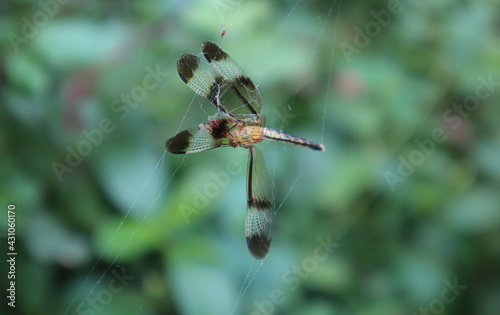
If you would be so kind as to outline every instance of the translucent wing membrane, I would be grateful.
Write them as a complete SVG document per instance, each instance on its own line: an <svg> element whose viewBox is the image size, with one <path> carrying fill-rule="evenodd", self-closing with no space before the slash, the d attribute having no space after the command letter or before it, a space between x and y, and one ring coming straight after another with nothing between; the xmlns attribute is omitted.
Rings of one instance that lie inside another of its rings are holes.
<svg viewBox="0 0 500 315"><path fill-rule="evenodd" d="M235 94L239 99L243 106L227 108L233 115L244 114L255 114L260 115L262 111L263 105L261 95L251 79L233 58L214 43L210 41L205 41L202 45L202 51L205 57L208 61L224 78L230 85Z"/></svg>
<svg viewBox="0 0 500 315"><path fill-rule="evenodd" d="M221 112L226 115L228 114L219 99L222 92L224 92L223 88L227 89L227 86L221 86L222 81L224 81L223 77L208 63L197 56L190 54L182 54L177 61L177 68L180 78L195 92L209 101Z"/></svg>
<svg viewBox="0 0 500 315"><path fill-rule="evenodd" d="M254 146L250 146L247 180L247 211L245 228L247 244L250 252L255 259L263 259L267 254L270 247L272 236L272 229L274 214L274 201L271 183L263 156L260 150Z"/></svg>
<svg viewBox="0 0 500 315"><path fill-rule="evenodd" d="M219 111L226 115L234 117L240 120L255 120L255 115L260 115L262 111L262 100L259 92L251 80L231 57L212 42L206 40L201 47L208 62L192 54L183 54L178 58L177 65L178 72L182 80L194 91L199 95L205 98L218 108Z"/></svg>
<svg viewBox="0 0 500 315"><path fill-rule="evenodd" d="M234 123L228 119L219 119L215 120L211 120L194 127L192 127L178 133L166 141L166 147L169 152L177 154L187 154L199 152L223 146L229 146L230 142L228 137L229 130Z"/></svg>

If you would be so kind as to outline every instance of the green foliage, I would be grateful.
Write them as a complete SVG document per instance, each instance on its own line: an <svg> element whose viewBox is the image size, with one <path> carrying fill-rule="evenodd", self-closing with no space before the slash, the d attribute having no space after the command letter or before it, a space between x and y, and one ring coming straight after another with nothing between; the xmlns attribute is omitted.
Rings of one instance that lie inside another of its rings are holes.
<svg viewBox="0 0 500 315"><path fill-rule="evenodd" d="M440 1L436 3L405 1L332 2L270 1L117 2L44 0L2 4L0 18L0 131L3 217L0 232L7 237L7 205L16 206L16 309L19 313L54 314L68 313L137 314L230 314L237 303L236 314L425 314L497 314L499 307L500 225L500 73L500 35L498 25L500 12L492 1ZM326 145L325 153L274 143L260 144L274 185L277 213L271 249L263 265L253 262L247 250L244 235L247 150L226 148L185 156L163 155L165 140L177 132L203 122L216 113L212 105L195 95L177 76L176 61L181 52L197 54L204 39L218 43L245 69L262 93L268 126ZM236 171L222 184L213 177L236 166ZM328 240L336 244L329 251L323 244ZM4 302L5 314L14 313ZM220 39L221 25L227 34ZM3 278L9 266L2 265Z"/></svg>

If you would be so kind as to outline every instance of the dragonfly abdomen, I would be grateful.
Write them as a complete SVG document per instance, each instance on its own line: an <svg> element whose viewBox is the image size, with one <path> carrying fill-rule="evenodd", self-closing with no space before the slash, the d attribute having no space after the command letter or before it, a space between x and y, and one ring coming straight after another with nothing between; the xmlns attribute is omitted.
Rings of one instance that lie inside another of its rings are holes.
<svg viewBox="0 0 500 315"><path fill-rule="evenodd" d="M308 148L313 150L324 151L325 149L323 145L298 137L285 133L282 131L269 128L264 128L263 133L264 139L267 139L280 142L287 143Z"/></svg>

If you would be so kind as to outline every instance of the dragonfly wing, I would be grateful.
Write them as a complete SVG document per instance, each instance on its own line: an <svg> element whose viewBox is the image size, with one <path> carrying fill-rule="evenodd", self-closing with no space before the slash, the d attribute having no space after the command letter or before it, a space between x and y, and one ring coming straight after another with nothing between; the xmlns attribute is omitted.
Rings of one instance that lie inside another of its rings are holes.
<svg viewBox="0 0 500 315"><path fill-rule="evenodd" d="M205 123L189 128L178 133L166 141L166 148L169 152L177 154L187 154L199 152L223 146L229 146L229 133L230 129L234 123L229 119L221 119L211 120Z"/></svg>
<svg viewBox="0 0 500 315"><path fill-rule="evenodd" d="M178 73L183 82L185 82L194 92L203 97L213 104L217 109L226 114L227 114L225 108L221 107L222 103L218 100L221 93L221 85L225 79L207 62L197 56L190 54L181 54L177 61L177 67Z"/></svg>
<svg viewBox="0 0 500 315"><path fill-rule="evenodd" d="M260 150L256 146L251 146L249 156L247 186L247 209L245 229L248 248L253 257L257 259L263 259L267 254L270 247L272 236L272 230L274 214L274 201L271 183L263 156Z"/></svg>
<svg viewBox="0 0 500 315"><path fill-rule="evenodd" d="M231 116L241 120L255 119L254 109L248 110L247 105L249 102L238 90L234 88L234 84L229 82L213 67L206 61L192 54L182 54L177 61L177 68L179 75L184 82L195 92L206 99L211 103L225 116Z"/></svg>
<svg viewBox="0 0 500 315"><path fill-rule="evenodd" d="M240 119L245 119L250 115L260 115L263 107L261 95L256 87L250 78L234 59L230 57L227 53L214 43L210 41L205 41L202 45L202 51L205 57L210 64L225 80L228 84L229 91L225 91L225 93L221 93L222 97L226 93L230 94L231 102L224 102L225 109L232 115Z"/></svg>

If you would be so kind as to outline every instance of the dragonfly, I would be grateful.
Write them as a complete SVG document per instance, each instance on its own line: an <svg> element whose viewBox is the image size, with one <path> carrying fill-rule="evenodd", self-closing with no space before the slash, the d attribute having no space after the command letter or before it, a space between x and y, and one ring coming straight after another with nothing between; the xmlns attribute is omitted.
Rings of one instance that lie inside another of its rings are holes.
<svg viewBox="0 0 500 315"><path fill-rule="evenodd" d="M254 258L259 259L265 258L271 245L273 223L275 212L273 189L262 152L254 144L266 140L270 140L292 144L314 150L325 151L323 145L276 130L265 127L265 117L262 113L263 105L260 93L250 78L233 58L212 41L205 41L202 45L202 52L205 60L196 55L184 53L180 55L177 61L177 67L178 73L183 82L197 94L203 97L216 107L218 114L206 122L179 132L166 141L166 149L170 152L176 154L188 154L200 152L220 147L242 147L249 150L246 193L247 197L247 205L245 225L245 232L246 240L249 251Z"/></svg>

